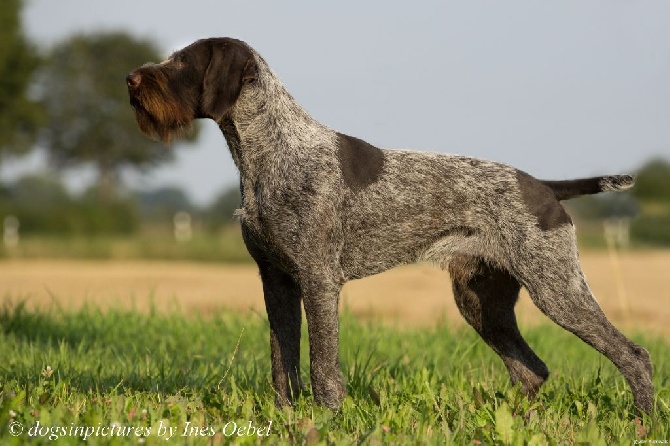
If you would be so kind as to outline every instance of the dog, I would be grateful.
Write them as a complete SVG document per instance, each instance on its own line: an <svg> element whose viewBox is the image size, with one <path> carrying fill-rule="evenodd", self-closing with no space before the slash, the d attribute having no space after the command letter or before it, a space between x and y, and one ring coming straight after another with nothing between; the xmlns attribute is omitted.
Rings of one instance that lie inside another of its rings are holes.
<svg viewBox="0 0 670 446"><path fill-rule="evenodd" d="M577 336L612 361L630 384L636 407L650 414L653 400L652 367L649 352L628 339L609 322L593 296L580 267L573 222L559 201L586 194L630 189L635 179L625 174L561 181L544 181L504 164L458 155L380 149L360 139L340 133L314 120L292 97L262 57L246 43L229 37L198 40L159 64L145 64L126 76L126 83L138 126L143 133L166 144L189 128L195 119L213 119L222 131L240 175L241 207L237 212L245 245L258 266L269 321L273 386L278 405L287 405L303 388L300 369L301 301L308 324L311 384L315 403L338 410L346 390L340 371L338 309L339 292L345 282L385 271L398 265L422 261L433 262L450 273L456 302L464 318L502 359L512 380L531 398L548 378L548 368L521 337L513 310L521 287L525 286L536 306L554 322Z"/></svg>

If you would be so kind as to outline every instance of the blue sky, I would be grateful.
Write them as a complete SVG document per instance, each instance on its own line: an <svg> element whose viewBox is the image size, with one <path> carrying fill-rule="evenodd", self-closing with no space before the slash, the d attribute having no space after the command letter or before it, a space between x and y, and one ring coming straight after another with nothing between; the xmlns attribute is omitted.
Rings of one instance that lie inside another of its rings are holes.
<svg viewBox="0 0 670 446"><path fill-rule="evenodd" d="M230 36L247 41L264 56L292 93L312 115L329 126L382 147L405 148L464 154L512 164L538 177L558 179L603 173L631 172L652 156L670 156L670 13L670 1L566 0L558 2L477 0L409 2L392 1L356 2L201 1L177 2L155 1L28 0L24 16L25 31L38 43L47 47L73 32L121 29L154 39L167 54L201 37ZM127 176L132 185L147 187L172 184L183 186L197 203L208 203L223 187L237 183L237 173L219 130L210 121L196 145L179 148L176 162L143 175ZM22 170L39 168L38 158L3 166L3 178ZM69 172L69 183L80 185L91 179L90 172ZM118 73L121 83L126 73Z"/></svg>

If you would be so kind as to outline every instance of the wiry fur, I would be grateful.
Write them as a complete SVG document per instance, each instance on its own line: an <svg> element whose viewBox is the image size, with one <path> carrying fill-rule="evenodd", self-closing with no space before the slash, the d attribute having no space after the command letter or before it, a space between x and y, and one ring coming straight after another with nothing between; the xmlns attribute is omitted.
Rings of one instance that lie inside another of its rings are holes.
<svg viewBox="0 0 670 446"><path fill-rule="evenodd" d="M134 106L135 116L141 131L153 138L169 144L172 138L180 135L182 131L190 127L193 120L193 116L188 107L184 107L183 103L169 93L168 77L159 67L147 66L143 70L144 74L138 81L142 82L143 88L137 90L137 95L130 101Z"/></svg>
<svg viewBox="0 0 670 446"><path fill-rule="evenodd" d="M397 265L428 260L450 270L457 304L464 317L503 360L514 383L518 381L526 394L533 397L548 376L547 368L520 336L513 310L521 285L527 287L535 304L551 319L573 333L613 361L631 385L637 407L649 413L652 407L651 363L647 351L631 342L610 324L592 296L579 265L574 228L559 200L586 194L632 186L631 176L613 176L564 181L542 181L506 165L463 156L395 150L383 150L335 131L312 119L295 101L259 54L242 42L231 39L206 39L192 44L162 64L142 67L128 77L129 90L141 129L151 136L167 134L186 125L184 117L214 119L222 130L240 174L242 205L238 212L246 245L259 266L271 332L272 375L278 402L288 404L302 386L299 370L300 302L304 304L308 324L312 389L317 402L332 408L339 407L345 392L338 359L338 298L344 282L381 272ZM165 72L166 81L143 84L153 70ZM177 103L182 109L171 112Z"/></svg>

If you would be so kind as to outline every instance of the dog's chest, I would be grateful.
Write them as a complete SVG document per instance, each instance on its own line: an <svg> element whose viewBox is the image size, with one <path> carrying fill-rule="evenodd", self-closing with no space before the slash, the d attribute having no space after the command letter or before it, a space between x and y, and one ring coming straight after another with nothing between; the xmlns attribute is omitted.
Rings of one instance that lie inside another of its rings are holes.
<svg viewBox="0 0 670 446"><path fill-rule="evenodd" d="M246 246L252 256L257 260L269 261L278 266L283 266L285 270L292 268L295 263L292 253L293 248L301 244L297 234L296 213L285 212L287 208L286 204L265 189L260 182L249 182L246 186L242 186L242 208L235 213L240 218L242 232Z"/></svg>

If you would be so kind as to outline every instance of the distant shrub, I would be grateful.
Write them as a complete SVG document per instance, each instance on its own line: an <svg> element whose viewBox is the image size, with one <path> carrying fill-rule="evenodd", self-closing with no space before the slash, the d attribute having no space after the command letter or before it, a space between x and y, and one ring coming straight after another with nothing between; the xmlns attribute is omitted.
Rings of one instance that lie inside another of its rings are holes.
<svg viewBox="0 0 670 446"><path fill-rule="evenodd" d="M631 191L639 201L645 201L670 203L670 161L660 158L649 160L638 172L635 186Z"/></svg>
<svg viewBox="0 0 670 446"><path fill-rule="evenodd" d="M0 223L9 215L15 216L19 221L21 234L71 235L128 234L135 232L139 227L140 220L134 203L126 198L103 202L91 194L76 198L70 196L58 179L50 176L36 176L32 175L21 179L12 185L4 188L0 198Z"/></svg>
<svg viewBox="0 0 670 446"><path fill-rule="evenodd" d="M642 215L634 220L631 226L631 235L634 240L646 244L660 246L670 246L670 213L657 215Z"/></svg>
<svg viewBox="0 0 670 446"><path fill-rule="evenodd" d="M131 234L139 228L139 219L133 205L127 202L115 202L104 205L87 202L71 202L65 205L53 206L42 208L26 207L14 204L0 207L0 214L3 218L8 215L15 215L19 221L21 234L72 235L76 234L87 235L112 234Z"/></svg>

